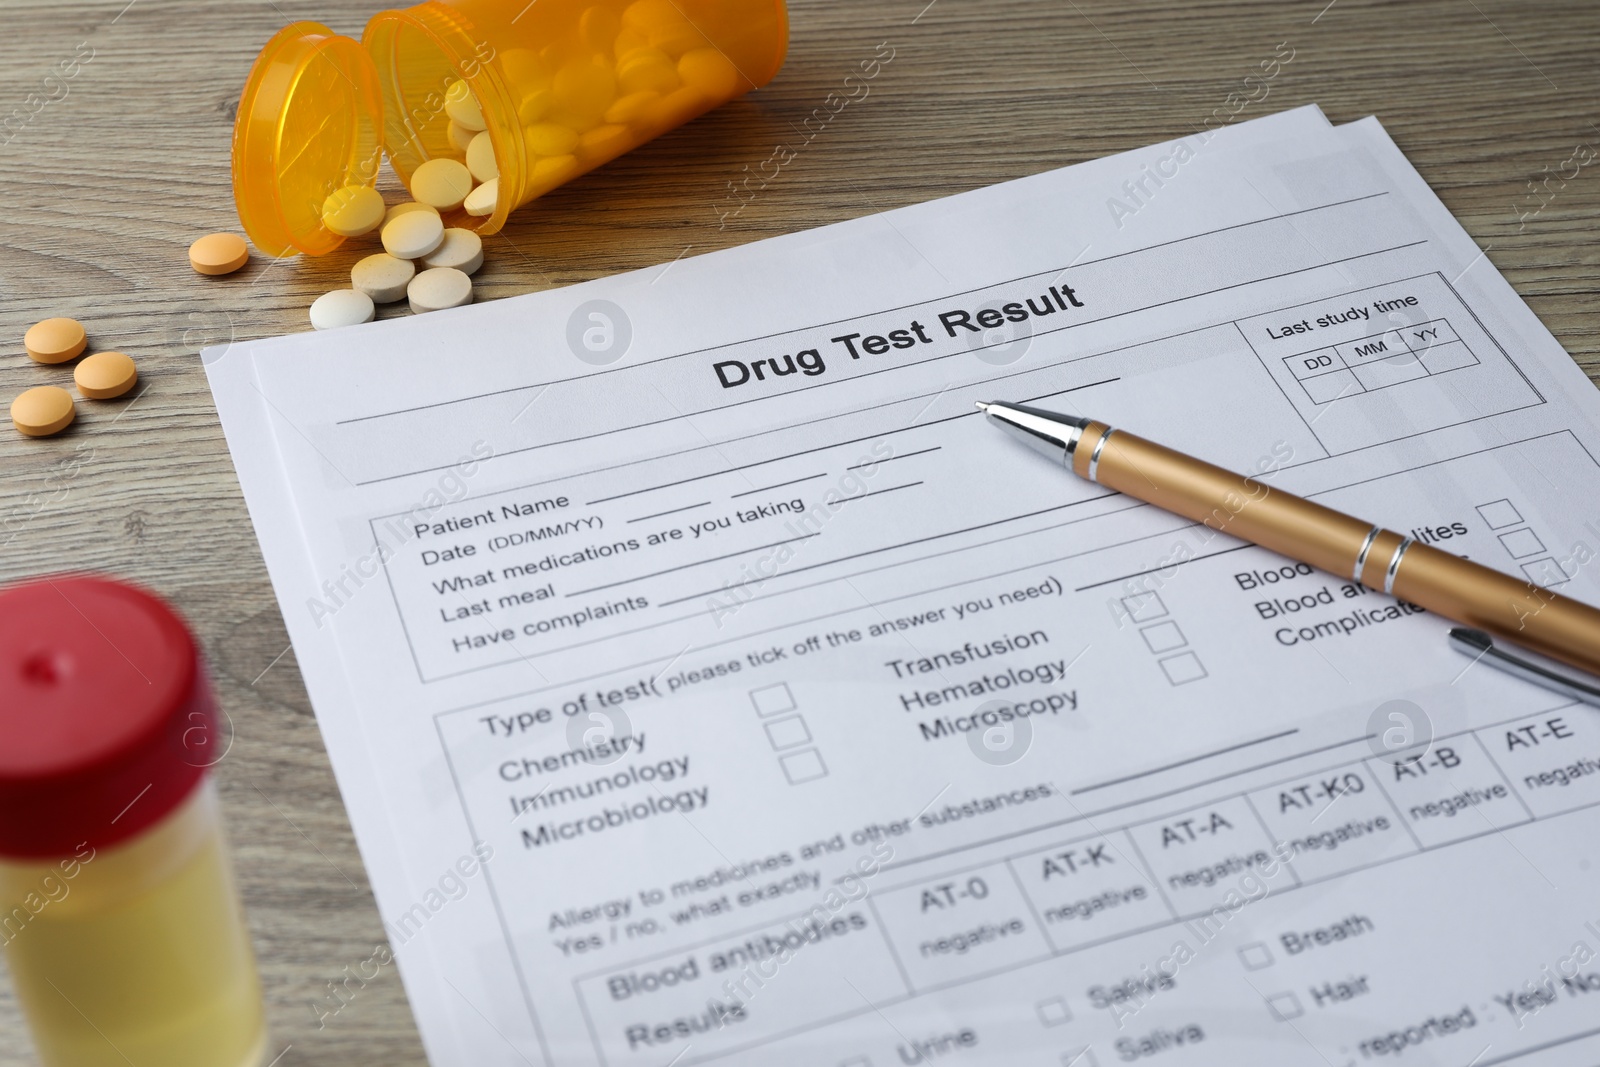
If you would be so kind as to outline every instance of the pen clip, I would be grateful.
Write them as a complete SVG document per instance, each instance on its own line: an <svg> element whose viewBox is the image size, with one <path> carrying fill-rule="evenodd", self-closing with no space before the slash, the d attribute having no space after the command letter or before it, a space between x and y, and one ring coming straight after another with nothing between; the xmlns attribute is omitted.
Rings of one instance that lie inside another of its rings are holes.
<svg viewBox="0 0 1600 1067"><path fill-rule="evenodd" d="M1489 634L1479 630L1457 627L1449 630L1449 640L1454 649L1519 678L1585 703L1600 707L1600 687L1555 671L1497 648Z"/></svg>

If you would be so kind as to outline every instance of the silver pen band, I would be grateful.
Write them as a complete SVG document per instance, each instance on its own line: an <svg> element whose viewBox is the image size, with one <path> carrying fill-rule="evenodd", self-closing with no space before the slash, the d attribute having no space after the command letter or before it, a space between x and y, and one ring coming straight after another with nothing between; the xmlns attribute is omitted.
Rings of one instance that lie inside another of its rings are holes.
<svg viewBox="0 0 1600 1067"><path fill-rule="evenodd" d="M1405 538L1400 543L1393 554L1386 570L1383 592L1387 594L1392 594L1393 589L1398 569L1407 550L1413 543L1412 538Z"/></svg>
<svg viewBox="0 0 1600 1067"><path fill-rule="evenodd" d="M1381 532L1381 527L1374 525L1367 535L1356 557L1352 575L1353 580L1359 582L1372 546Z"/></svg>
<svg viewBox="0 0 1600 1067"><path fill-rule="evenodd" d="M1091 453L1088 468L1088 479L1092 482L1098 482L1097 471L1101 455L1107 441L1116 431L1114 427L1105 431L1097 441Z"/></svg>

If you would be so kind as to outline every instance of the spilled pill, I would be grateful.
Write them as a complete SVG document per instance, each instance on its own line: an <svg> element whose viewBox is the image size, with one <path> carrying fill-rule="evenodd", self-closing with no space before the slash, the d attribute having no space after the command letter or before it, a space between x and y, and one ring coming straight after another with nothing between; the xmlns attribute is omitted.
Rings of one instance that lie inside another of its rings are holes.
<svg viewBox="0 0 1600 1067"><path fill-rule="evenodd" d="M413 280L408 288L408 294L411 310L415 313L423 313L461 306L470 303L473 297L472 284L468 275L458 269L439 267L421 271Z"/></svg>
<svg viewBox="0 0 1600 1067"><path fill-rule="evenodd" d="M447 135L450 143L457 152L466 152L473 138L477 136L477 132L461 126L453 121L448 121L447 126Z"/></svg>
<svg viewBox="0 0 1600 1067"><path fill-rule="evenodd" d="M322 211L322 220L325 227L337 235L345 237L358 237L369 233L380 226L385 216L386 208L382 196L374 187L351 185L337 190L325 199Z"/></svg>
<svg viewBox="0 0 1600 1067"><path fill-rule="evenodd" d="M29 328L24 337L24 346L29 356L37 362L52 364L65 362L79 355L86 346L86 331L79 321L69 318L57 317L43 320Z"/></svg>
<svg viewBox="0 0 1600 1067"><path fill-rule="evenodd" d="M396 218L415 211L422 211L431 213L437 217L438 213L437 209L425 204L421 204L414 201L407 201L388 207L382 223L386 226Z"/></svg>
<svg viewBox="0 0 1600 1067"><path fill-rule="evenodd" d="M407 286L415 275L416 267L411 261L393 256L387 253L378 253L361 259L351 270L352 287L357 291L365 294L376 304L390 303L405 297Z"/></svg>
<svg viewBox="0 0 1600 1067"><path fill-rule="evenodd" d="M137 381L137 369L133 359L123 353L115 351L106 351L93 354L80 362L74 369L74 381L80 394L89 399L110 399L123 395L132 389Z"/></svg>
<svg viewBox="0 0 1600 1067"><path fill-rule="evenodd" d="M498 179L492 179L478 186L466 197L463 207L469 215L480 217L489 216L494 212L498 196Z"/></svg>
<svg viewBox="0 0 1600 1067"><path fill-rule="evenodd" d="M333 329L372 321L375 315L375 308L372 299L365 294L352 289L339 289L324 294L311 304L309 315L313 327L318 330Z"/></svg>
<svg viewBox="0 0 1600 1067"><path fill-rule="evenodd" d="M73 398L66 390L55 386L37 386L24 391L11 403L10 414L16 429L26 435L36 437L48 436L64 430L73 421L75 413Z"/></svg>
<svg viewBox="0 0 1600 1067"><path fill-rule="evenodd" d="M439 211L448 211L458 209L473 187L473 176L464 164L454 159L438 158L429 160L419 165L413 173L410 184L410 190L415 200Z"/></svg>
<svg viewBox="0 0 1600 1067"><path fill-rule="evenodd" d="M381 239L386 252L399 259L412 260L425 256L437 249L443 238L444 226L437 212L422 212L418 211L401 215L383 227Z"/></svg>
<svg viewBox="0 0 1600 1067"><path fill-rule="evenodd" d="M447 228L443 240L437 249L422 259L421 263L424 268L452 268L472 276L483 264L483 246L481 237L474 231L461 228Z"/></svg>
<svg viewBox="0 0 1600 1067"><path fill-rule="evenodd" d="M245 265L249 258L248 247L243 238L235 234L223 232L203 236L192 243L189 249L190 264L196 272L206 275L224 275L236 271Z"/></svg>

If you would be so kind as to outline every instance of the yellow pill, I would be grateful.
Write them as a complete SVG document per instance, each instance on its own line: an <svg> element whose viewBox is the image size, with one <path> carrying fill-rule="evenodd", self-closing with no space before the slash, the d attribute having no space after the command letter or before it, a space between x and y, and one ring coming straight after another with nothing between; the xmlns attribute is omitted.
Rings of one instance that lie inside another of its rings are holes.
<svg viewBox="0 0 1600 1067"><path fill-rule="evenodd" d="M624 27L637 33L647 34L653 30L661 29L682 21L683 17L673 0L637 0L626 8L622 16L622 22Z"/></svg>
<svg viewBox="0 0 1600 1067"><path fill-rule="evenodd" d="M499 172L493 146L489 132L484 131L475 135L471 144L466 152L466 164L473 178L480 182L485 182L498 178Z"/></svg>
<svg viewBox="0 0 1600 1067"><path fill-rule="evenodd" d="M629 93L650 90L662 93L669 92L680 85L680 77L677 67L664 52L652 47L633 51L620 61L617 68L617 81L622 92Z"/></svg>
<svg viewBox="0 0 1600 1067"><path fill-rule="evenodd" d="M577 132L568 127L554 123L539 123L527 128L525 132L525 143L531 152L539 156L557 156L569 153L575 148L578 138Z"/></svg>
<svg viewBox="0 0 1600 1067"><path fill-rule="evenodd" d="M652 31L649 36L650 45L673 56L680 56L691 50L706 47L711 43L702 32L685 20L681 20L675 24Z"/></svg>
<svg viewBox="0 0 1600 1067"><path fill-rule="evenodd" d="M603 117L606 123L630 124L638 121L648 106L660 97L660 93L648 90L631 93L619 99L608 109Z"/></svg>
<svg viewBox="0 0 1600 1067"><path fill-rule="evenodd" d="M617 16L609 9L597 5L588 7L579 18L579 29L580 37L586 46L596 53L605 54L609 53L620 28L620 22Z"/></svg>
<svg viewBox="0 0 1600 1067"><path fill-rule="evenodd" d="M648 35L637 29L625 25L618 32L613 45L613 54L619 58L638 48L649 47Z"/></svg>
<svg viewBox="0 0 1600 1067"><path fill-rule="evenodd" d="M458 209L474 185L472 174L464 164L454 159L432 159L418 166L411 176L410 190L415 200L442 212Z"/></svg>
<svg viewBox="0 0 1600 1067"><path fill-rule="evenodd" d="M447 124L447 137L452 147L458 152L465 153L477 132L465 128L450 120Z"/></svg>
<svg viewBox="0 0 1600 1067"><path fill-rule="evenodd" d="M419 259L433 252L443 240L444 225L437 212L411 212L397 218L385 225L381 233L381 240L386 252L395 258L407 260Z"/></svg>
<svg viewBox="0 0 1600 1067"><path fill-rule="evenodd" d="M29 356L37 362L51 364L66 362L80 354L86 346L86 331L79 321L69 318L57 317L44 320L30 327L24 338L24 346Z"/></svg>
<svg viewBox="0 0 1600 1067"><path fill-rule="evenodd" d="M645 122L652 125L672 126L685 122L704 111L713 103L699 87L687 85L648 105L645 111Z"/></svg>
<svg viewBox="0 0 1600 1067"><path fill-rule="evenodd" d="M478 217L485 217L493 214L498 198L498 179L493 179L480 185L467 196L463 205L466 212L470 215Z"/></svg>
<svg viewBox="0 0 1600 1067"><path fill-rule="evenodd" d="M74 370L74 380L79 393L88 399L108 399L120 396L131 390L137 381L137 369L133 360L124 353L113 351L94 353L79 363Z"/></svg>
<svg viewBox="0 0 1600 1067"><path fill-rule="evenodd" d="M73 421L75 413L73 398L66 390L55 386L38 386L25 391L12 402L10 412L15 428L27 436L40 437L52 435L66 428Z"/></svg>
<svg viewBox="0 0 1600 1067"><path fill-rule="evenodd" d="M538 54L529 49L521 48L512 48L501 52L498 57L508 85L514 86L523 91L530 87L549 83L551 68Z"/></svg>
<svg viewBox="0 0 1600 1067"><path fill-rule="evenodd" d="M606 161L626 150L632 138L632 133L626 125L612 124L598 127L583 134L579 137L578 152L592 161Z"/></svg>
<svg viewBox="0 0 1600 1067"><path fill-rule="evenodd" d="M616 97L616 79L610 65L597 57L589 56L568 63L557 72L552 84L557 112L578 118L584 125L594 125Z"/></svg>
<svg viewBox="0 0 1600 1067"><path fill-rule="evenodd" d="M203 236L192 243L189 249L189 257L192 268L199 273L212 276L229 274L243 267L249 259L248 247L243 238L235 234L223 232Z"/></svg>
<svg viewBox="0 0 1600 1067"><path fill-rule="evenodd" d="M326 198L322 211L322 222L327 229L340 236L353 238L365 235L378 228L384 220L386 209L382 196L374 187L351 185L337 190Z"/></svg>
<svg viewBox="0 0 1600 1067"><path fill-rule="evenodd" d="M534 123L545 117L552 107L554 100L553 91L546 86L528 92L521 100L518 113L520 121L525 125Z"/></svg>
<svg viewBox="0 0 1600 1067"><path fill-rule="evenodd" d="M685 85L697 88L714 100L723 100L732 96L739 87L742 78L734 64L718 50L711 48L698 48L685 53L678 63L678 72Z"/></svg>
<svg viewBox="0 0 1600 1067"><path fill-rule="evenodd" d="M389 207L382 222L386 226L396 218L417 211L429 212L436 216L440 213L431 206L413 201L406 201Z"/></svg>
<svg viewBox="0 0 1600 1067"><path fill-rule="evenodd" d="M530 176L530 185L542 192L562 183L577 173L578 165L576 158L571 154L539 159L532 169Z"/></svg>
<svg viewBox="0 0 1600 1067"><path fill-rule="evenodd" d="M462 80L456 80L446 88L445 107L448 118L465 129L475 132L486 130L486 123L479 104L466 82Z"/></svg>

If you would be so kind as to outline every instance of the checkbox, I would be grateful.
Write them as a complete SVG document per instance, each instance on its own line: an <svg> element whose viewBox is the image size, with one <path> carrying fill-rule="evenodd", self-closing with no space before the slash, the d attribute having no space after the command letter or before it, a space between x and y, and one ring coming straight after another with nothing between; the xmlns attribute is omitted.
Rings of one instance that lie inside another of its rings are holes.
<svg viewBox="0 0 1600 1067"><path fill-rule="evenodd" d="M1536 555L1546 549L1543 543L1531 529L1523 528L1500 535L1499 539L1512 557L1518 559Z"/></svg>
<svg viewBox="0 0 1600 1067"><path fill-rule="evenodd" d="M1501 529L1521 523L1524 519L1507 498L1491 502L1477 506L1476 510L1491 529Z"/></svg>
<svg viewBox="0 0 1600 1067"><path fill-rule="evenodd" d="M1152 653L1160 654L1184 647L1187 643L1187 639L1175 622L1169 621L1141 628L1140 633Z"/></svg>
<svg viewBox="0 0 1600 1067"><path fill-rule="evenodd" d="M750 691L750 697L757 712L762 716L774 715L793 710L797 705L787 683L778 683Z"/></svg>
<svg viewBox="0 0 1600 1067"><path fill-rule="evenodd" d="M1552 587L1561 585L1568 581L1569 577L1555 558L1547 557L1522 564L1522 569L1530 581L1542 587Z"/></svg>
<svg viewBox="0 0 1600 1067"><path fill-rule="evenodd" d="M1064 998L1058 996L1039 1001L1036 1006L1036 1011L1042 1024L1047 1027L1057 1026L1072 1020L1072 1014Z"/></svg>
<svg viewBox="0 0 1600 1067"><path fill-rule="evenodd" d="M1192 651L1160 660L1160 665L1173 686L1182 685L1208 677L1207 672L1197 655Z"/></svg>
<svg viewBox="0 0 1600 1067"><path fill-rule="evenodd" d="M795 715L767 722L765 728L772 748L776 750L791 748L807 743L812 739L802 715Z"/></svg>
<svg viewBox="0 0 1600 1067"><path fill-rule="evenodd" d="M780 757L780 762L787 778L791 785L797 785L827 776L828 771L819 752L814 747Z"/></svg>
<svg viewBox="0 0 1600 1067"><path fill-rule="evenodd" d="M1263 969L1274 964L1274 959L1268 946L1260 942L1255 942L1243 946L1238 949L1238 956L1245 969L1253 971Z"/></svg>
<svg viewBox="0 0 1600 1067"><path fill-rule="evenodd" d="M1279 1021L1288 1021L1299 1017L1304 1013L1300 1002L1295 994L1291 992L1283 992L1270 995L1265 999L1274 1017Z"/></svg>
<svg viewBox="0 0 1600 1067"><path fill-rule="evenodd" d="M1091 1047L1086 1046L1062 1054L1060 1062L1063 1067L1098 1067L1098 1061Z"/></svg>
<svg viewBox="0 0 1600 1067"><path fill-rule="evenodd" d="M1163 617L1168 614L1168 610L1161 598L1153 590L1123 597L1121 602L1128 618L1137 623L1142 623Z"/></svg>

